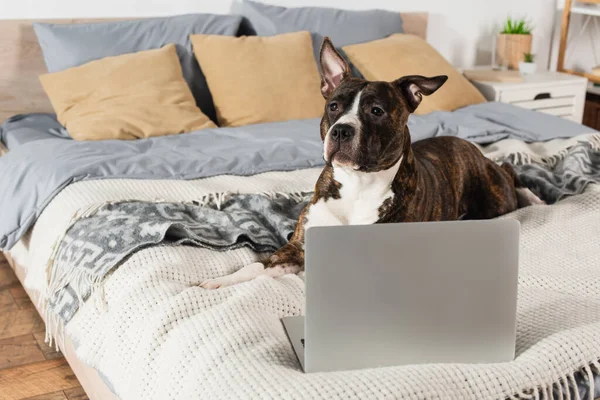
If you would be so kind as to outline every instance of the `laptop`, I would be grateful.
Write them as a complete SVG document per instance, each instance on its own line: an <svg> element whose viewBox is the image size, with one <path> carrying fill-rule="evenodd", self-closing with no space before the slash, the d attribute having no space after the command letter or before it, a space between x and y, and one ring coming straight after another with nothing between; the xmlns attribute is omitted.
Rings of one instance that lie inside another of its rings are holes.
<svg viewBox="0 0 600 400"><path fill-rule="evenodd" d="M512 361L515 355L518 262L520 223L514 220L493 220L384 224L308 228L305 240L305 268L306 298L305 316L283 318L282 322L303 369L307 373L358 369L424 363L494 363Z"/></svg>

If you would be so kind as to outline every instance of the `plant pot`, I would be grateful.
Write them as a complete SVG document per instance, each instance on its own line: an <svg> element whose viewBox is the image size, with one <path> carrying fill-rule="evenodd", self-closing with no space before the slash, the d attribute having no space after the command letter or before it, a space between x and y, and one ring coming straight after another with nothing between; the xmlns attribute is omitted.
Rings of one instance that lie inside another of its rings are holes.
<svg viewBox="0 0 600 400"><path fill-rule="evenodd" d="M510 69L517 69L520 62L524 60L524 53L531 53L532 43L532 35L530 34L525 35L521 34L501 34L498 35L497 44L497 52L498 64L509 68Z"/></svg>
<svg viewBox="0 0 600 400"><path fill-rule="evenodd" d="M526 62L522 61L520 62L519 63L519 71L524 75L532 74L536 72L536 64L533 62Z"/></svg>

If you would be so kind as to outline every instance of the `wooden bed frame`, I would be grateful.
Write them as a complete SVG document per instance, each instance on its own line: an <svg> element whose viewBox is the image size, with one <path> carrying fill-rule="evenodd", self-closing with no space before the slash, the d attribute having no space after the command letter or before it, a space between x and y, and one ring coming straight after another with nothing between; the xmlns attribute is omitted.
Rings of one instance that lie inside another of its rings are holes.
<svg viewBox="0 0 600 400"><path fill-rule="evenodd" d="M18 114L37 112L53 112L52 106L42 88L38 76L47 72L42 53L32 26L33 22L40 22L66 24L98 22L108 22L124 19L62 19L60 20L0 20L0 123L12 116ZM76 357L74 347L70 340L66 337L64 346L61 350L83 388L91 400L117 400L117 396L113 394L95 370L87 366ZM428 17L428 13L400 13L405 32L426 39ZM23 285L28 265L21 265L11 256L10 252L3 253ZM37 306L38 293L25 289L43 319L44 313Z"/></svg>

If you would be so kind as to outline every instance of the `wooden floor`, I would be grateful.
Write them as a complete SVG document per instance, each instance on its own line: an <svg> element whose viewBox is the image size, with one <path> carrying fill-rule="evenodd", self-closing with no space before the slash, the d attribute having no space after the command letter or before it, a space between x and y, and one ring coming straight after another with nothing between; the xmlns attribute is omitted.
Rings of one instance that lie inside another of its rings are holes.
<svg viewBox="0 0 600 400"><path fill-rule="evenodd" d="M81 400L88 399L71 369L61 353L47 346L44 342L44 324L12 270L0 253L0 400L15 400L19 399L38 400Z"/></svg>

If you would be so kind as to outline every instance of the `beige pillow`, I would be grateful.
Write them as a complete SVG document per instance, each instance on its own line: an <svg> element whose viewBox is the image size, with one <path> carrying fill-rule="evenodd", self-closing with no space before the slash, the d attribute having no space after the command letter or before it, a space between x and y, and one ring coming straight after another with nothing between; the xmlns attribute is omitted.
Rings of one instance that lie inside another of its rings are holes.
<svg viewBox="0 0 600 400"><path fill-rule="evenodd" d="M404 34L395 34L386 38L366 43L346 46L342 48L350 60L368 80L391 81L407 75L421 75L425 76L448 75L448 81L432 95L424 97L415 114L425 114L435 110L450 111L469 105L481 103L486 101L482 94L459 72L423 39L412 35Z"/></svg>
<svg viewBox="0 0 600 400"><path fill-rule="evenodd" d="M54 108L60 123L64 125L73 139L81 140L132 139L183 133L216 126L197 106L189 88L184 80L175 47L171 44L159 49L105 58L59 72L42 75L40 80Z"/></svg>
<svg viewBox="0 0 600 400"><path fill-rule="evenodd" d="M194 52L206 79L213 98L220 126L234 126L295 119L317 118L323 114L324 100L320 92L320 79L312 48L311 35L307 32L297 32L267 37L252 36L235 38L219 35L190 35Z"/></svg>

